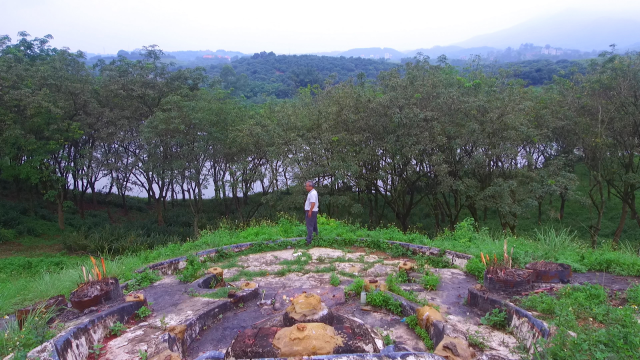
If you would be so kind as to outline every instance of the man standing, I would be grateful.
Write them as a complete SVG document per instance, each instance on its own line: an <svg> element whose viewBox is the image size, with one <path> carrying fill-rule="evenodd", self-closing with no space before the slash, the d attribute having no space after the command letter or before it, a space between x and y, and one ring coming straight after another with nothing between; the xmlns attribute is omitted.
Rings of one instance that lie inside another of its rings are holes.
<svg viewBox="0 0 640 360"><path fill-rule="evenodd" d="M314 183L311 181L307 181L305 184L305 189L309 192L305 204L305 216L307 231L307 236L306 241L309 246L312 241L313 234L315 231L316 236L318 235L317 218L319 206L317 191L314 188Z"/></svg>

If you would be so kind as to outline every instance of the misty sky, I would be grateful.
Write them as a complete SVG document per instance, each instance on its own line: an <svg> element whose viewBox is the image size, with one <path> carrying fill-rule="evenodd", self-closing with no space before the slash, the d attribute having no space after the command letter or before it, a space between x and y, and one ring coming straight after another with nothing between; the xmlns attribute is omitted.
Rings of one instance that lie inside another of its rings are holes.
<svg viewBox="0 0 640 360"><path fill-rule="evenodd" d="M156 44L166 51L187 50L222 49L251 53L264 50L279 53L307 53L365 47L391 47L401 51L456 43L476 35L503 29L533 18L544 17L571 7L603 14L612 12L640 17L640 0L535 0L523 1L471 0L427 1L423 0L365 1L334 0L316 1L263 0L223 1L112 0L108 1L82 0L0 0L0 34L7 34L15 40L18 31L25 30L34 36L53 35L55 39L52 45L95 53L116 53L119 49L131 50L145 45Z"/></svg>

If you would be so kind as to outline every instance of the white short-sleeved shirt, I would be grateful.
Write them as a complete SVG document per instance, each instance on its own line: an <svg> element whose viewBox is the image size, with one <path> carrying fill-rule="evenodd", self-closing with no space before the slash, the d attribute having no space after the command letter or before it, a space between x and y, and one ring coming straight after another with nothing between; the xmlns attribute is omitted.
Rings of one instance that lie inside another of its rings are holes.
<svg viewBox="0 0 640 360"><path fill-rule="evenodd" d="M318 195L315 189L312 189L308 194L305 204L305 211L309 211L311 207L311 203L315 203L315 205L313 211L318 211L319 207Z"/></svg>

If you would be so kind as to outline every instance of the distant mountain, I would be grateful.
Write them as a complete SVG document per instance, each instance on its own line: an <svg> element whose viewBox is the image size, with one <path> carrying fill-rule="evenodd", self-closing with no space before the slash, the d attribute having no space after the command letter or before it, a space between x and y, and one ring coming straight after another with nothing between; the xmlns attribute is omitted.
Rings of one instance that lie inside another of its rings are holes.
<svg viewBox="0 0 640 360"><path fill-rule="evenodd" d="M512 47L517 48L523 43L548 44L557 47L564 47L586 51L607 49L610 44L614 43L624 47L640 41L640 21L630 18L624 14L596 14L573 9L569 9L553 15L527 21L509 28L489 34L480 35L453 45L470 48L486 46L500 48ZM628 15L638 17L637 13Z"/></svg>
<svg viewBox="0 0 640 360"><path fill-rule="evenodd" d="M310 55L329 56L336 56L338 57L343 56L348 58L351 57L357 57L369 59L386 59L397 62L400 62L401 59L407 56L406 54L397 50L390 48L356 48L345 51L337 51L325 52L313 53Z"/></svg>
<svg viewBox="0 0 640 360"><path fill-rule="evenodd" d="M474 55L479 55L485 57L490 52L498 51L499 49L487 46L470 48L466 48L459 46L434 46L434 47L426 49L425 48L407 51L405 57L415 57L418 52L428 56L432 59L435 59L441 55L444 55L451 59L466 59Z"/></svg>
<svg viewBox="0 0 640 360"><path fill-rule="evenodd" d="M180 61L193 61L197 59L203 58L207 59L211 56L232 58L236 56L239 57L248 56L240 52L234 51L228 51L220 49L215 51L207 50L196 50L165 52L167 54L173 56Z"/></svg>
<svg viewBox="0 0 640 360"><path fill-rule="evenodd" d="M308 54L310 55L327 56L341 56L340 54L344 52L342 51L332 51L328 52L320 52Z"/></svg>

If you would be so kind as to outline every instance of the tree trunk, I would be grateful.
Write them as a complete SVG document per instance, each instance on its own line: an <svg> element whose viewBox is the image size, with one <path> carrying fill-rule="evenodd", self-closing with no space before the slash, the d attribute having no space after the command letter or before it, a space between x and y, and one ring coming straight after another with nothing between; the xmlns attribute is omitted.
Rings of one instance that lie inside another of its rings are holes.
<svg viewBox="0 0 640 360"><path fill-rule="evenodd" d="M61 193L57 196L58 198L57 204L58 220L58 224L60 229L63 230L65 229L64 218L63 205L64 199Z"/></svg>
<svg viewBox="0 0 640 360"><path fill-rule="evenodd" d="M476 206L472 203L470 203L467 207L471 214L474 221L477 227L479 224L479 219L478 212Z"/></svg>
<svg viewBox="0 0 640 360"><path fill-rule="evenodd" d="M538 203L538 225L541 225L542 219L542 200L539 200Z"/></svg>
<svg viewBox="0 0 640 360"><path fill-rule="evenodd" d="M94 206L97 206L97 201L95 188L95 184L92 182L90 185L92 193L92 201Z"/></svg>
<svg viewBox="0 0 640 360"><path fill-rule="evenodd" d="M125 216L128 216L128 211L126 199L126 194L123 192L121 195L123 210Z"/></svg>
<svg viewBox="0 0 640 360"><path fill-rule="evenodd" d="M81 192L79 199L78 206L79 204L79 212L81 219L85 220L85 202L84 204L85 199L85 195L86 194Z"/></svg>
<svg viewBox="0 0 640 360"><path fill-rule="evenodd" d="M559 215L559 220L561 220L562 221L564 217L565 207L566 200L566 196L562 196L561 194L561 201Z"/></svg>
<svg viewBox="0 0 640 360"><path fill-rule="evenodd" d="M623 202L622 209L621 217L617 228L614 234L613 240L613 244L614 248L617 248L626 220L627 216L628 208L627 204Z"/></svg>
<svg viewBox="0 0 640 360"><path fill-rule="evenodd" d="M598 210L598 216L597 221L595 227L594 225L590 226L591 238L591 245L594 250L597 246L597 241L599 233L601 229L601 224L603 215L602 211Z"/></svg>
<svg viewBox="0 0 640 360"><path fill-rule="evenodd" d="M194 235L194 239L197 239L199 236L199 225L198 227L199 220L199 216L198 214L194 214L194 221L193 225Z"/></svg>
<svg viewBox="0 0 640 360"><path fill-rule="evenodd" d="M158 226L159 226L163 227L165 224L163 217L163 210L164 208L163 203L163 199L161 198L157 198L156 201L156 207Z"/></svg>

